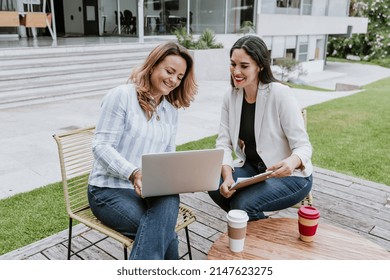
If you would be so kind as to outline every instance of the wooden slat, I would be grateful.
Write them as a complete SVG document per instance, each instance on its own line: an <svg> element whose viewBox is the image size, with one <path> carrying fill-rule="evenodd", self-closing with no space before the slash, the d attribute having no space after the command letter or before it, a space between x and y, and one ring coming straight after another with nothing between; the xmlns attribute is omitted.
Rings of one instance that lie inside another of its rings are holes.
<svg viewBox="0 0 390 280"><path fill-rule="evenodd" d="M20 23L20 24L25 26L28 27L32 27L45 28L47 25L46 21L47 17L47 15L46 13L38 12L26 12Z"/></svg>
<svg viewBox="0 0 390 280"><path fill-rule="evenodd" d="M58 245L53 246L43 251L42 250L42 254L46 256L48 259L52 259L54 258L58 260L67 260L67 247L62 244L58 244Z"/></svg>
<svg viewBox="0 0 390 280"><path fill-rule="evenodd" d="M27 260L50 260L50 257L48 258L44 255L42 253L38 253L38 254L33 255L27 258ZM56 255L55 257L57 257Z"/></svg>
<svg viewBox="0 0 390 280"><path fill-rule="evenodd" d="M390 187L324 169L315 167L313 185L314 205L321 211L321 220L325 223L336 226L341 229L346 229L371 241L390 251L390 209L384 205L384 200L390 192ZM181 195L181 203L193 209L197 219L194 223L189 226L192 249L194 259L205 259L211 246L226 230L226 213L213 202L205 191L197 193ZM66 246L67 229L56 236L30 245L0 257L0 259L26 259L42 252L60 243ZM105 257L93 254L103 254L114 256L113 252L104 245L95 247L94 253L88 253L86 258L96 257L105 259ZM68 192L84 192L83 180L87 177L74 178L68 183L73 184ZM82 235L90 241L94 240L89 233L90 229L82 225L74 226L75 235ZM297 209L290 208L280 211L275 217L279 218L288 217L296 218ZM180 242L179 244L181 252L184 252L186 240L183 230L178 233ZM61 259L62 255L51 255L50 258ZM122 257L123 251L119 251L114 257ZM80 228L85 230L76 230ZM55 252L56 249L50 251ZM103 252L107 250L107 254Z"/></svg>
<svg viewBox="0 0 390 280"><path fill-rule="evenodd" d="M240 253L232 253L228 245L229 241L226 233L214 244L208 255L208 259L271 259L275 260L288 259L335 259L346 260L359 259L363 260L374 259L390 259L390 253L374 243L362 237L355 233L324 223L320 220L314 241L309 243L299 240L298 223L297 219L279 218L272 218L248 223L247 234L245 241L244 251Z"/></svg>
<svg viewBox="0 0 390 280"><path fill-rule="evenodd" d="M91 246L91 247L77 254L81 259L88 260L113 260L114 258L103 250L95 246ZM78 236L73 239L72 244L72 249L73 251L77 251L83 248L84 248L90 244L90 242L84 238L80 236Z"/></svg>
<svg viewBox="0 0 390 280"><path fill-rule="evenodd" d="M0 27L16 27L20 25L19 20L19 13L14 11L0 11Z"/></svg>
<svg viewBox="0 0 390 280"><path fill-rule="evenodd" d="M107 238L94 245L98 248L102 250L111 256L115 259L123 259L124 255L123 250L123 245L119 242L111 238ZM86 239L90 242L93 243L98 241L104 238L106 236L102 234L95 230L91 230L82 235L82 237Z"/></svg>

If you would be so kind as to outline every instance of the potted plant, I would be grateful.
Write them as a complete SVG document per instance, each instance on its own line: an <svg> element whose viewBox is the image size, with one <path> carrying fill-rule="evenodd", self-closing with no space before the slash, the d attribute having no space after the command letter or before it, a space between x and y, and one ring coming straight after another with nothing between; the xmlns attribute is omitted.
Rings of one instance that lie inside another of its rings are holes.
<svg viewBox="0 0 390 280"><path fill-rule="evenodd" d="M221 43L217 43L215 37L215 33L209 29L204 30L197 40L194 38L192 34L187 34L186 28L176 29L174 33L176 36L179 44L187 48L190 52L194 60L195 68L195 75L198 80L229 80L229 56L228 52Z"/></svg>

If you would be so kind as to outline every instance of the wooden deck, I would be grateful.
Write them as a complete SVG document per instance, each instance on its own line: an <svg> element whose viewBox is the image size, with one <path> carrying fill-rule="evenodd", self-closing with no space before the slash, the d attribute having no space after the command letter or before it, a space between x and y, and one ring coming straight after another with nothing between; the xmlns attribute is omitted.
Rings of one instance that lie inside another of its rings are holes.
<svg viewBox="0 0 390 280"><path fill-rule="evenodd" d="M321 211L321 222L333 224L359 234L390 251L390 186L374 183L315 167L313 192L314 198L314 205ZM180 201L192 208L198 220L189 226L193 259L207 259L207 253L213 243L226 229L225 213L211 201L207 193L183 194ZM58 260L66 259L67 251L67 230L1 256L0 259L17 260L23 259ZM123 259L123 249L119 243L111 239L106 239L84 251L72 259ZM73 228L75 237L73 245L75 249L99 239L102 235L82 225L78 225ZM291 208L282 211L271 217L296 217L296 209ZM179 233L181 253L186 249L184 230ZM364 258L364 251L362 251L362 258Z"/></svg>

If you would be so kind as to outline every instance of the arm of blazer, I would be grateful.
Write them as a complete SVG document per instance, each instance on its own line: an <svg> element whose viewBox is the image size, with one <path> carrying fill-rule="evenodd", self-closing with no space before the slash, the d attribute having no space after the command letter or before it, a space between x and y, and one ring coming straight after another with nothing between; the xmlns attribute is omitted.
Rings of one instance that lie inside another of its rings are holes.
<svg viewBox="0 0 390 280"><path fill-rule="evenodd" d="M313 167L311 163L312 147L307 133L305 129L301 111L295 97L288 86L278 83L270 83L266 89L260 90L262 93L258 95L256 107L255 129L257 152L268 167L294 154L298 156L302 162L301 168L294 171L293 175L298 176L309 176L312 172Z"/></svg>
<svg viewBox="0 0 390 280"><path fill-rule="evenodd" d="M245 155L242 151L238 144L239 127L241 111L241 107L243 99L243 94L242 90L238 90L230 87L227 91L224 97L222 105L220 123L218 135L216 142L216 148L220 148L224 149L223 165L228 165L232 167L233 170L235 166L242 166L245 161ZM233 150L239 159L235 162L234 162L232 154Z"/></svg>
<svg viewBox="0 0 390 280"><path fill-rule="evenodd" d="M266 101L267 107L265 105L263 119L260 125L260 129L256 135L257 147L259 154L262 158L267 166L274 164L278 161L285 159L293 154L298 156L302 162L300 170L295 170L294 175L301 176L309 176L312 172L313 167L311 163L312 147L307 134L301 112L296 99L289 87L279 83L272 83Z"/></svg>
<svg viewBox="0 0 390 280"><path fill-rule="evenodd" d="M294 154L298 156L302 162L302 166L300 170L296 170L293 175L300 176L309 176L312 172L311 156L312 154L312 147L305 129L301 111L297 103L295 98L288 87L280 83L273 83L266 85L259 84L256 102L255 132L257 152L268 167ZM235 166L242 166L245 161L245 156L238 144L239 128L243 97L243 89L230 89L224 97L221 113L221 119L218 137L216 144L216 148L223 148L225 152L223 162L224 165ZM241 164L233 163L232 151L234 150Z"/></svg>

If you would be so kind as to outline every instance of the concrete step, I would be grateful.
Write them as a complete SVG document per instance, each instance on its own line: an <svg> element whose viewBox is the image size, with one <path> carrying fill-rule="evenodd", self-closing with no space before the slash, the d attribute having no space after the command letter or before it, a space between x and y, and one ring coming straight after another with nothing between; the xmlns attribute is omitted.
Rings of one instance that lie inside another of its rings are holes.
<svg viewBox="0 0 390 280"><path fill-rule="evenodd" d="M126 52L127 51L139 51L141 50L146 51L150 50L156 46L156 44L148 43L140 44L142 43L131 43L127 44L109 44L99 45L77 46L46 47L32 48L22 48L4 49L0 49L0 61L4 61L10 59L17 59L36 56L44 57L57 56L69 55L77 53L94 53L92 52L101 53Z"/></svg>
<svg viewBox="0 0 390 280"><path fill-rule="evenodd" d="M55 75L54 77L51 75L38 75L35 77L27 77L22 79L18 79L16 83L15 80L0 80L0 97L1 93L15 91L21 91L29 89L35 89L47 87L51 87L55 85L74 84L78 83L82 83L85 81L94 81L102 79L107 79L124 78L129 77L131 70L132 66L129 68L127 64L126 67L120 67L103 69L100 71L96 71L96 69L92 69L79 73L70 73Z"/></svg>
<svg viewBox="0 0 390 280"><path fill-rule="evenodd" d="M132 69L137 65L141 64L156 44L130 44L122 45L81 46L74 47L25 49L14 49L0 50L0 108L8 108L27 104L43 102L47 99L51 100L102 94L106 93L109 89L127 82Z"/></svg>
<svg viewBox="0 0 390 280"><path fill-rule="evenodd" d="M147 56L149 52L147 51L134 51L130 52L101 53L80 53L69 55L56 56L46 57L39 57L37 56L2 60L0 66L0 71L19 70L30 68L37 69L50 67L55 66L63 66L70 65L75 63L80 64L87 64L92 62L90 61L101 62L110 62L128 60L138 60Z"/></svg>
<svg viewBox="0 0 390 280"><path fill-rule="evenodd" d="M8 108L18 106L24 102L37 101L37 100L44 101L45 98L51 100L55 98L59 99L73 97L78 97L83 96L104 94L110 89L118 85L127 83L127 78L118 78L114 79L110 78L111 79L102 79L94 81L86 81L82 83L74 84L70 84L60 85L30 89L20 91L6 92L1 94L0 101L0 108Z"/></svg>
<svg viewBox="0 0 390 280"><path fill-rule="evenodd" d="M90 61L90 63L86 63L78 64L74 63L69 65L60 65L56 66L44 67L38 69L32 68L18 69L6 70L0 71L0 81L17 81L23 79L30 79L40 77L54 76L65 75L72 73L79 73L109 70L128 68L130 73L131 68L140 63L145 59L138 58L137 60L125 60L109 62Z"/></svg>

